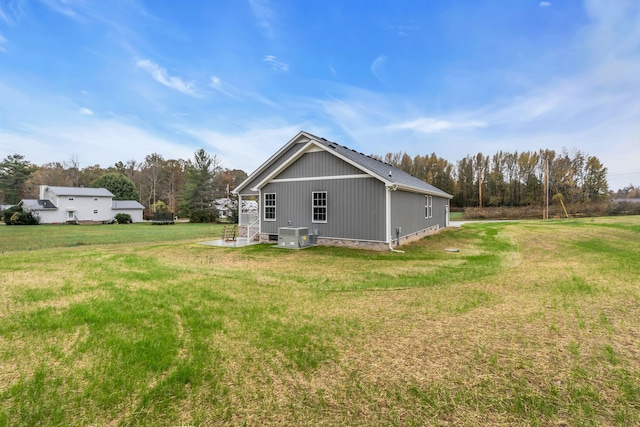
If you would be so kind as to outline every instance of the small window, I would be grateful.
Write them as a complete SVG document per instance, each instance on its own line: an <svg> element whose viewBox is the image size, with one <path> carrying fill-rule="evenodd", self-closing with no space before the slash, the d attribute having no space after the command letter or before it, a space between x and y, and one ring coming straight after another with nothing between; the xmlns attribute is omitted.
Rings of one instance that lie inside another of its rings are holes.
<svg viewBox="0 0 640 427"><path fill-rule="evenodd" d="M93 198L94 201L98 201L98 198L96 197Z"/></svg>
<svg viewBox="0 0 640 427"><path fill-rule="evenodd" d="M312 207L313 215L312 222L319 223L327 223L327 192L326 191L322 192L312 192Z"/></svg>
<svg viewBox="0 0 640 427"><path fill-rule="evenodd" d="M95 214L98 214L98 210L93 210L94 215Z"/></svg>
<svg viewBox="0 0 640 427"><path fill-rule="evenodd" d="M264 219L267 221L276 221L276 193L266 193L264 196Z"/></svg>
<svg viewBox="0 0 640 427"><path fill-rule="evenodd" d="M425 218L432 218L432 196L426 195L425 198Z"/></svg>
<svg viewBox="0 0 640 427"><path fill-rule="evenodd" d="M75 214L75 212L73 211L68 211L68 220L74 220Z"/></svg>
<svg viewBox="0 0 640 427"><path fill-rule="evenodd" d="M75 199L73 197L69 197L68 199L69 201L73 201Z"/></svg>

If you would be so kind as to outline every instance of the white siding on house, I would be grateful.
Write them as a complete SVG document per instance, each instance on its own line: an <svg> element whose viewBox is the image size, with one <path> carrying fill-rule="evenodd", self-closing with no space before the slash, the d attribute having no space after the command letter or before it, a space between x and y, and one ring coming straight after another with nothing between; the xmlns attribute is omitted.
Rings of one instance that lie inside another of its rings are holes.
<svg viewBox="0 0 640 427"><path fill-rule="evenodd" d="M38 208L39 200L24 200L23 206L33 212L42 224L53 223L63 223L68 221L89 222L110 222L118 212L130 214L134 222L143 222L143 206L136 201L112 201L114 194L103 188L83 188L46 186L42 185L40 189L40 200L50 201L53 205L46 208Z"/></svg>

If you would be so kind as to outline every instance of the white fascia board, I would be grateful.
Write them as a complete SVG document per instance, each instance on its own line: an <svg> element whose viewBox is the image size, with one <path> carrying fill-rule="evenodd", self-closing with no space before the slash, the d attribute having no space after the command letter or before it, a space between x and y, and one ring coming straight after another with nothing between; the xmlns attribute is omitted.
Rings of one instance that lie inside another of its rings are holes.
<svg viewBox="0 0 640 427"><path fill-rule="evenodd" d="M309 135L305 132L301 131L284 145L274 154L266 161L261 165L250 175L231 192L237 195L247 184L253 180L266 169L276 160L292 146L297 143L307 142L311 139ZM300 137L305 136L306 140Z"/></svg>

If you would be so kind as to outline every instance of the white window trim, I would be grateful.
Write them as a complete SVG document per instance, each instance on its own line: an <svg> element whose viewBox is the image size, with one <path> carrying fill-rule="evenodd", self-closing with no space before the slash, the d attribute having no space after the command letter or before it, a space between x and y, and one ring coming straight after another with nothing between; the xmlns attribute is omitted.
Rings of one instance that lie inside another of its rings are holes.
<svg viewBox="0 0 640 427"><path fill-rule="evenodd" d="M277 215L277 198L276 193L264 193L264 197L263 216L264 221L268 221L272 222L276 221ZM273 218L267 218L267 207L273 207L273 209L274 213ZM267 196L269 195L273 195L273 199L274 203L273 205L267 205Z"/></svg>
<svg viewBox="0 0 640 427"><path fill-rule="evenodd" d="M433 216L432 196L428 195L425 195L425 218L432 218Z"/></svg>
<svg viewBox="0 0 640 427"><path fill-rule="evenodd" d="M328 221L328 200L327 191L312 191L312 196L311 200L312 204L312 223L327 223ZM324 193L325 197L324 198L325 202L325 206L315 206L314 204L315 198L315 194L319 194L320 193ZM315 220L314 209L316 209L317 208L324 208L324 214L325 220Z"/></svg>

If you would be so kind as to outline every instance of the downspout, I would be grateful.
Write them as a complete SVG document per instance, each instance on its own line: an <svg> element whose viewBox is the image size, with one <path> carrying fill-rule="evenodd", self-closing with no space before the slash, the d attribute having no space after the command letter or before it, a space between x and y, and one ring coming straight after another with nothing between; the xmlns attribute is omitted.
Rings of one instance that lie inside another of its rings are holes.
<svg viewBox="0 0 640 427"><path fill-rule="evenodd" d="M393 186L388 186L386 194L386 211L387 215L386 228L389 249L391 252L404 253L404 251L395 249L392 245L391 230L391 191L396 191L398 186L394 184Z"/></svg>

